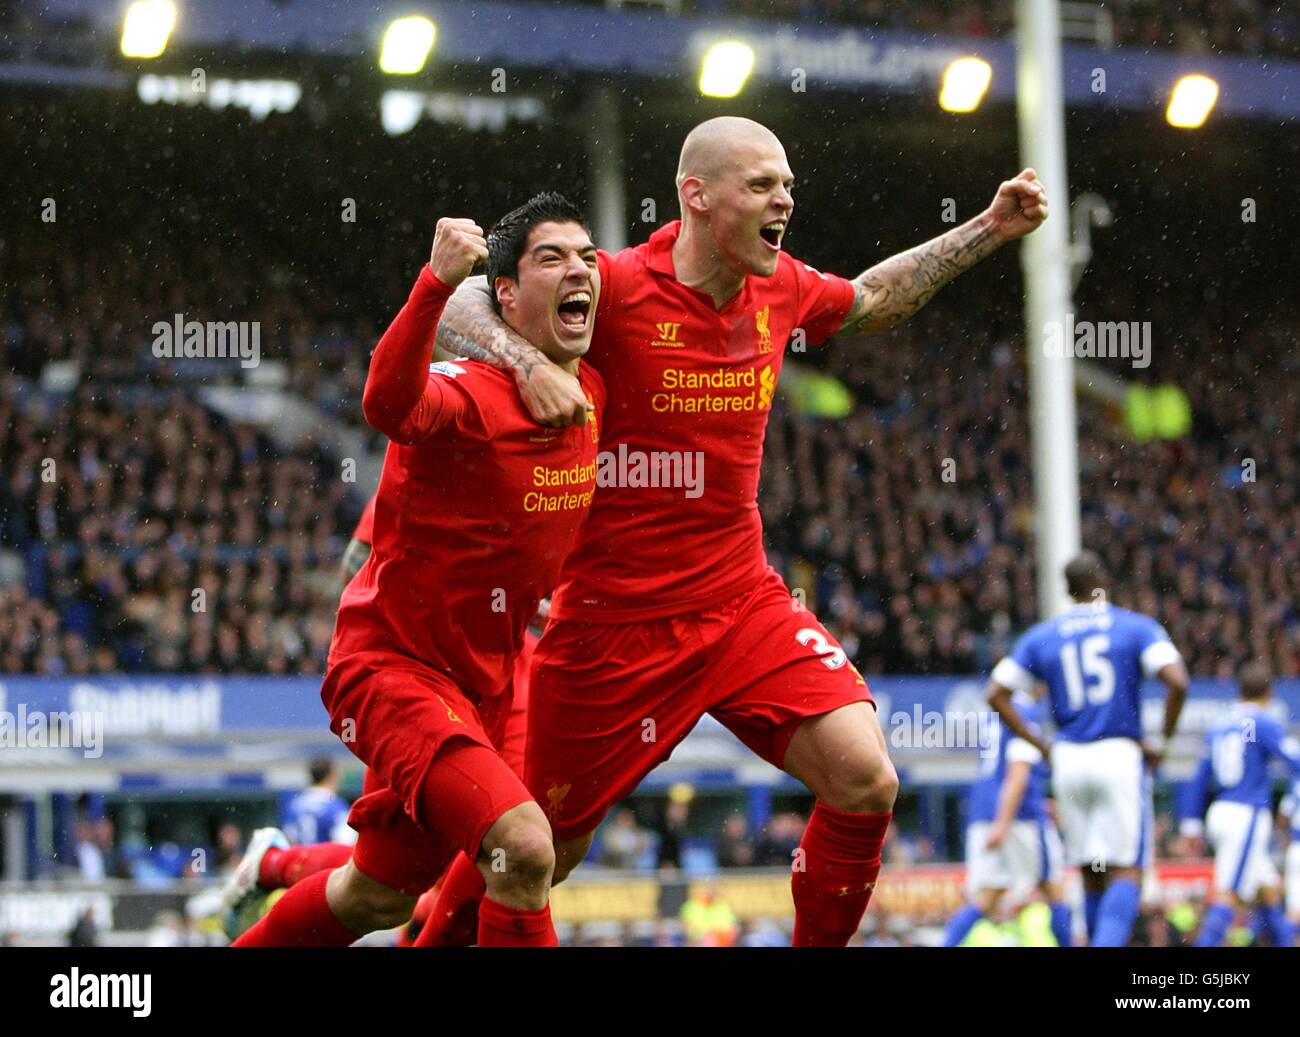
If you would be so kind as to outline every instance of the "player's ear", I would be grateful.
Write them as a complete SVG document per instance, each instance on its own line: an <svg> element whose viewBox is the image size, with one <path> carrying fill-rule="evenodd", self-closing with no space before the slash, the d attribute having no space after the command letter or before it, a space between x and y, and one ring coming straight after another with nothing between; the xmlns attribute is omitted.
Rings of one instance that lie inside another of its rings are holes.
<svg viewBox="0 0 1300 1037"><path fill-rule="evenodd" d="M498 304L503 307L514 304L519 284L514 279L503 276L495 278L494 287Z"/></svg>
<svg viewBox="0 0 1300 1037"><path fill-rule="evenodd" d="M694 212L701 215L708 212L708 206L704 196L704 181L698 176L688 176L682 182L679 188L680 199L683 210L689 208Z"/></svg>

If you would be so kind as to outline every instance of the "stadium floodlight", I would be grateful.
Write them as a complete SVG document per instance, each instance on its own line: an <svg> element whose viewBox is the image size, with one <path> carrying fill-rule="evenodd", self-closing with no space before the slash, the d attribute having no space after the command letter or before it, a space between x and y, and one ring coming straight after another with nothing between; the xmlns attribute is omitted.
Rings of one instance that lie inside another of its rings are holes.
<svg viewBox="0 0 1300 1037"><path fill-rule="evenodd" d="M385 132L392 136L398 136L408 132L418 123L424 111L426 100L425 95L415 91L397 90L384 91L381 100L381 121Z"/></svg>
<svg viewBox="0 0 1300 1037"><path fill-rule="evenodd" d="M383 72L391 74L415 74L422 70L434 45L437 30L434 22L424 16L412 16L396 19L390 24L383 37L379 66Z"/></svg>
<svg viewBox="0 0 1300 1037"><path fill-rule="evenodd" d="M957 113L967 113L975 111L980 104L991 82L992 69L989 63L980 58L971 56L958 59L949 65L944 72L938 103L946 111Z"/></svg>
<svg viewBox="0 0 1300 1037"><path fill-rule="evenodd" d="M1206 75L1195 74L1182 77L1175 85L1171 94L1166 116L1170 125L1179 128L1195 129L1202 126L1217 102L1219 88L1216 81Z"/></svg>
<svg viewBox="0 0 1300 1037"><path fill-rule="evenodd" d="M121 53L127 58L146 59L158 57L164 52L177 20L177 9L173 0L135 0L127 10L124 19L120 45Z"/></svg>
<svg viewBox="0 0 1300 1037"><path fill-rule="evenodd" d="M751 47L740 41L724 41L716 44L709 48L704 57L699 78L699 89L701 94L708 97L729 98L737 96L743 88L755 65L755 53Z"/></svg>

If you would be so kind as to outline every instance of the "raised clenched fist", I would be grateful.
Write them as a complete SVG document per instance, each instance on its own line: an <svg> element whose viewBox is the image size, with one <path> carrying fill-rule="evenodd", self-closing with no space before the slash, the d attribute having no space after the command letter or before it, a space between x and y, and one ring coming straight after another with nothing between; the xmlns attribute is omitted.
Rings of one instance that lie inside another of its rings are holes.
<svg viewBox="0 0 1300 1037"><path fill-rule="evenodd" d="M468 276L476 264L486 259L488 252L484 231L473 220L464 218L440 218L437 224L429 262L430 267L435 275L448 286L456 286Z"/></svg>

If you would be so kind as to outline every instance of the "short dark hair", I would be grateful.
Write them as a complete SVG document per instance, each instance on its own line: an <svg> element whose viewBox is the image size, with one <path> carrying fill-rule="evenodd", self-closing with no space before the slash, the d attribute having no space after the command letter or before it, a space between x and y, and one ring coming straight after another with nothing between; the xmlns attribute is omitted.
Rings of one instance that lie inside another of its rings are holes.
<svg viewBox="0 0 1300 1037"><path fill-rule="evenodd" d="M1256 660L1247 662L1240 668L1238 675L1241 697L1248 700L1254 700L1266 697L1271 689L1272 677L1269 669L1265 663Z"/></svg>
<svg viewBox="0 0 1300 1037"><path fill-rule="evenodd" d="M332 774L335 770L335 763L330 757L318 757L311 760L309 767L310 781L312 785L318 785Z"/></svg>
<svg viewBox="0 0 1300 1037"><path fill-rule="evenodd" d="M1068 593L1074 600L1083 600L1093 596L1094 591L1099 589L1105 592L1108 588L1109 580L1105 565L1097 554L1089 550L1083 550L1067 564L1064 571Z"/></svg>
<svg viewBox="0 0 1300 1037"><path fill-rule="evenodd" d="M495 286L498 276L518 280L518 269L532 229L545 222L577 223L590 234L585 218L580 208L558 192L548 191L535 195L522 205L503 216L496 222L487 235L488 254L486 276L494 307L499 315L501 309Z"/></svg>

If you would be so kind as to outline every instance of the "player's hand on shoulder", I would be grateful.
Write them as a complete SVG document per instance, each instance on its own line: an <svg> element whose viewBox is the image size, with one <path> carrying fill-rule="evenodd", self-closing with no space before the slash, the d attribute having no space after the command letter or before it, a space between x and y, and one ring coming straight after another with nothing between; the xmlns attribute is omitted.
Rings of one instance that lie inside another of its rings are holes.
<svg viewBox="0 0 1300 1037"><path fill-rule="evenodd" d="M459 285L470 273L476 264L486 259L488 254L485 233L473 219L444 217L438 220L430 256L429 265L434 274L451 288Z"/></svg>
<svg viewBox="0 0 1300 1037"><path fill-rule="evenodd" d="M1035 170L1028 168L1001 184L988 210L988 215L993 219L996 232L1005 241L1011 241L1030 233L1044 222L1048 214L1048 204L1045 189L1038 179Z"/></svg>
<svg viewBox="0 0 1300 1037"><path fill-rule="evenodd" d="M545 426L556 427L586 424L589 414L593 409L578 379L555 364L548 361L534 364L517 375L517 382L523 403L533 419Z"/></svg>

